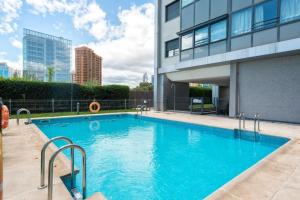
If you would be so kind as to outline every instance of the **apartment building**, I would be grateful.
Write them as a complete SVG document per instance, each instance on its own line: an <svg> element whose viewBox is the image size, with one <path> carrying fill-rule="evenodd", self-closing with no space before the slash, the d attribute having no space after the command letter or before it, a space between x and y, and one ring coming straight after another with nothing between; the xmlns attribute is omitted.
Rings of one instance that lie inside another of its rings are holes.
<svg viewBox="0 0 300 200"><path fill-rule="evenodd" d="M49 68L53 68L54 73L52 79L53 81L58 82L70 82L71 78L70 69L71 71L71 59L72 41L64 38L46 34L31 30L27 29L23 29L23 76L29 79L35 80L48 81Z"/></svg>
<svg viewBox="0 0 300 200"><path fill-rule="evenodd" d="M95 54L93 50L87 47L79 47L75 49L75 77L76 83L83 85L87 83L88 82L95 84L102 85L102 57L101 57L96 54Z"/></svg>
<svg viewBox="0 0 300 200"><path fill-rule="evenodd" d="M255 113L260 113L262 118L266 120L300 123L300 21L300 0L174 0L158 0L156 4L155 59L154 101L156 110L166 110L175 97L178 109L188 109L189 83L215 84L216 97L228 103L227 105L230 117L235 117L241 112L245 112L248 117L253 117Z"/></svg>

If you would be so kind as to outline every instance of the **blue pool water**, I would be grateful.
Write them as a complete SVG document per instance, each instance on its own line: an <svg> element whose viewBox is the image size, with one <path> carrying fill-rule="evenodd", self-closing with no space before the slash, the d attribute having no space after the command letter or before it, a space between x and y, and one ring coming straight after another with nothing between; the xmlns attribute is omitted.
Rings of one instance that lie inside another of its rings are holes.
<svg viewBox="0 0 300 200"><path fill-rule="evenodd" d="M220 187L288 141L288 139L254 134L250 132L238 133L231 130L151 118L147 117L137 117L133 115L109 115L100 116L43 120L34 120L35 124L50 138L57 136L66 136L72 139L74 143L81 145L87 152L87 192L88 196L96 192L102 192L110 200L174 200L181 199L196 200L204 198ZM81 169L81 160L77 151L75 164ZM77 177L77 185L80 186L81 176ZM56 146L63 146L64 142L57 142ZM67 156L69 151L64 152Z"/></svg>

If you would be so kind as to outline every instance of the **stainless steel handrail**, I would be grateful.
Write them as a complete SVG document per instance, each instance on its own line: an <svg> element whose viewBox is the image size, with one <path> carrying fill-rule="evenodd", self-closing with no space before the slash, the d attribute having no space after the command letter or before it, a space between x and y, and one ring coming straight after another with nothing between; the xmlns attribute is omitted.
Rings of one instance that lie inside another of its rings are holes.
<svg viewBox="0 0 300 200"><path fill-rule="evenodd" d="M26 115L30 115L29 116L27 120L27 123L30 124L31 122L31 117L30 119L31 115L31 114L29 110L25 108L22 108L18 110L17 113L17 125L19 125L19 119L20 121L19 116L21 113L22 112L24 111L28 114Z"/></svg>
<svg viewBox="0 0 300 200"><path fill-rule="evenodd" d="M261 131L260 126L260 114L258 112L257 119L258 131Z"/></svg>
<svg viewBox="0 0 300 200"><path fill-rule="evenodd" d="M254 116L254 132L257 132L257 130L260 131L260 114L258 113L257 112Z"/></svg>
<svg viewBox="0 0 300 200"><path fill-rule="evenodd" d="M243 129L245 129L245 113L243 112L242 111L239 115L239 130L241 130L241 121L243 121Z"/></svg>
<svg viewBox="0 0 300 200"><path fill-rule="evenodd" d="M38 189L43 189L47 187L47 185L45 185L45 153L48 146L55 141L59 140L63 140L69 143L69 144L73 144L72 140L66 137L60 136L59 137L55 137L51 139L46 143L44 145L41 151L41 160L40 177L40 187L39 185ZM74 150L75 149L71 148L71 186L73 189L74 185Z"/></svg>
<svg viewBox="0 0 300 200"><path fill-rule="evenodd" d="M48 179L48 200L52 200L53 192L53 167L55 159L58 154L64 150L69 148L73 149L77 149L81 152L82 156L82 194L84 200L86 197L86 154L84 149L78 145L73 144L69 144L62 147L53 154L49 162Z"/></svg>
<svg viewBox="0 0 300 200"><path fill-rule="evenodd" d="M142 116L143 111L143 107L144 109L143 105L138 105L136 108L137 113L138 115L140 111L141 114Z"/></svg>

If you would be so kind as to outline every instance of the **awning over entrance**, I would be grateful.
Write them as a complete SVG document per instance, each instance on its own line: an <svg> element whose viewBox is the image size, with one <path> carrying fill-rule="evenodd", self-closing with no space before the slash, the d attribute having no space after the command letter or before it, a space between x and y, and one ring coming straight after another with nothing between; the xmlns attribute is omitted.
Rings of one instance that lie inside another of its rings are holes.
<svg viewBox="0 0 300 200"><path fill-rule="evenodd" d="M223 66L219 66L194 69L178 71L176 72L166 73L166 75L171 81L178 82L184 82L203 83L207 83L219 85L227 85L229 84L230 72L230 65L221 65Z"/></svg>

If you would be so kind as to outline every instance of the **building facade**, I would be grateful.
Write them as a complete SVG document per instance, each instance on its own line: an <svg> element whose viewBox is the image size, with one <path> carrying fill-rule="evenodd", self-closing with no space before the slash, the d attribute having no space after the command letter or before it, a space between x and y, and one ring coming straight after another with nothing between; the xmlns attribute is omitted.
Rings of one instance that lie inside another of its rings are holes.
<svg viewBox="0 0 300 200"><path fill-rule="evenodd" d="M176 97L178 108L187 108L189 103L188 83L214 84L214 95L225 103L228 109L230 117L235 117L241 112L245 112L248 117L253 117L255 113L260 113L262 119L276 121L300 123L300 106L298 102L300 95L300 0L174 0L158 0L156 6L156 27L155 36L156 40L155 65L155 88L154 101L156 110L167 110L171 98Z"/></svg>
<svg viewBox="0 0 300 200"><path fill-rule="evenodd" d="M83 85L89 82L94 84L101 85L102 85L102 57L99 56L95 54L93 50L87 47L79 47L75 49L75 77L76 83Z"/></svg>
<svg viewBox="0 0 300 200"><path fill-rule="evenodd" d="M72 43L70 40L50 35L27 29L23 29L23 76L29 79L36 80L44 81L48 81L49 79L48 75L50 74L49 70L53 70L52 81L59 82L70 82L71 78L71 59Z"/></svg>
<svg viewBox="0 0 300 200"><path fill-rule="evenodd" d="M11 68L6 64L8 63L0 63L0 77L3 78L11 78L13 76L13 72L12 68Z"/></svg>

